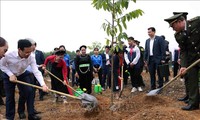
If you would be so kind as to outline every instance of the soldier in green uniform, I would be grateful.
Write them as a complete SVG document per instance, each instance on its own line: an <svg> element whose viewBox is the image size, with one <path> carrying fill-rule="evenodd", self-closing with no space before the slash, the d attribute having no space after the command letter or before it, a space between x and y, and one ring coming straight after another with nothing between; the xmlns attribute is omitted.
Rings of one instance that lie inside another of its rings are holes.
<svg viewBox="0 0 200 120"><path fill-rule="evenodd" d="M185 72L186 68L187 67L200 58L200 16L194 18L187 21L185 19L183 13L177 14L167 19L164 20L167 21L176 33L175 34L176 41L177 41L180 47L181 52L180 50L181 66L180 73L183 75L185 75L185 78L187 82L188 94L189 98L189 102L187 106L182 107L182 110L192 110L199 109L199 96L198 77L198 72L200 68L199 64L189 70L187 73Z"/></svg>

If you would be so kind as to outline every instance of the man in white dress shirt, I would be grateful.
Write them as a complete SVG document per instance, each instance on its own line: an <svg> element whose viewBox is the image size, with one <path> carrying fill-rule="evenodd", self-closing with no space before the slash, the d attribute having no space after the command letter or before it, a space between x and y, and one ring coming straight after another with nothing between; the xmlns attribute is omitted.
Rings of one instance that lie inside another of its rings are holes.
<svg viewBox="0 0 200 120"><path fill-rule="evenodd" d="M26 70L29 65L31 66L33 74L35 76L42 87L44 91L48 91L48 88L45 83L43 77L41 73L38 69L35 58L31 53L32 51L32 45L30 41L25 39L22 39L18 41L18 51L8 52L10 53L5 54L5 56L1 61L0 67L1 69L5 74L3 74L4 84L6 95L6 119L13 120L14 120L15 112L15 88L16 84L15 81L18 80L29 83L31 83L30 73ZM27 103L28 119L31 120L38 120L42 119L40 117L35 115L34 113L34 109L33 105L34 101L33 96L34 98L33 89L34 88L25 85L17 84L18 86L20 96L24 96L26 99Z"/></svg>

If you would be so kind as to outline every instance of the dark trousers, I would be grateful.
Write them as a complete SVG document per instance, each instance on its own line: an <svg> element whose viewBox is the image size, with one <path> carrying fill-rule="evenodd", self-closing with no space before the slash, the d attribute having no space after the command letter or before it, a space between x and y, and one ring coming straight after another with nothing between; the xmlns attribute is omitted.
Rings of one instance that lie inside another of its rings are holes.
<svg viewBox="0 0 200 120"><path fill-rule="evenodd" d="M0 80L0 96L5 97L5 91L3 83L3 80ZM2 77L1 75L0 77Z"/></svg>
<svg viewBox="0 0 200 120"><path fill-rule="evenodd" d="M198 74L199 69L198 67L194 67L190 69L185 76L186 94L187 92L189 96L189 104L197 106L199 106L199 88L198 83L199 79Z"/></svg>
<svg viewBox="0 0 200 120"><path fill-rule="evenodd" d="M67 77L69 80L70 76L70 68L71 67L67 66Z"/></svg>
<svg viewBox="0 0 200 120"><path fill-rule="evenodd" d="M4 73L3 77L4 81L4 85L6 94L6 118L10 120L14 120L15 112L15 89L16 83L13 83L9 81L9 78L6 73L5 75ZM33 103L34 105L34 99L33 88L31 87L20 84L17 84L19 91L19 95L21 96L26 100L27 104L27 110L29 115L32 115L34 112ZM31 83L30 73L27 71L25 72L21 75L17 77L17 79L24 82ZM19 103L18 107L20 107L20 105ZM22 108L18 108L20 109Z"/></svg>
<svg viewBox="0 0 200 120"><path fill-rule="evenodd" d="M5 97L5 92L3 82L3 80L0 80L0 103L4 103L3 99L1 98L4 97ZM0 75L0 77L1 77L1 76Z"/></svg>
<svg viewBox="0 0 200 120"><path fill-rule="evenodd" d="M131 79L132 87L137 87L135 88L140 87L142 86L142 82L140 78L139 80L140 73L139 68L133 67L129 67L129 70Z"/></svg>
<svg viewBox="0 0 200 120"><path fill-rule="evenodd" d="M18 107L18 112L19 114L24 113L25 109L26 98L23 96L19 96ZM39 83L35 82L37 81L33 74L31 73L30 72L30 76L31 80L30 83L36 85L38 85L39 87ZM44 93L42 90L39 90L39 93L40 97L43 97ZM36 89L35 88L31 88L33 89L33 96L34 94L33 101L35 99L35 95ZM34 110L34 105L33 108Z"/></svg>
<svg viewBox="0 0 200 120"><path fill-rule="evenodd" d="M143 67L142 65L139 69L139 82L141 82L140 85L144 87L145 87L145 85L142 75L141 75L143 71Z"/></svg>
<svg viewBox="0 0 200 120"><path fill-rule="evenodd" d="M123 79L124 85L127 85L128 83L128 77L129 75L127 69L128 71L127 66L128 65L124 64L123 69L123 77L124 81Z"/></svg>
<svg viewBox="0 0 200 120"><path fill-rule="evenodd" d="M105 82L107 85L107 87L108 85L110 89L111 85L111 66L109 65L105 65L104 69L103 70L103 74L102 83L102 87L106 88L105 87Z"/></svg>
<svg viewBox="0 0 200 120"><path fill-rule="evenodd" d="M98 73L98 77L101 85L103 87L105 87L105 83L102 79L102 68L101 68L97 71L93 71L97 73ZM94 67L98 69L99 67L99 65L94 65Z"/></svg>
<svg viewBox="0 0 200 120"><path fill-rule="evenodd" d="M76 70L74 69L72 69L72 87L76 84L78 87L78 79L79 78L75 77Z"/></svg>
<svg viewBox="0 0 200 120"><path fill-rule="evenodd" d="M80 87L83 91L83 88L86 88L87 90L87 92L89 95L92 91L92 82L91 84L92 80L92 74L90 71L85 74L79 73L79 79Z"/></svg>
<svg viewBox="0 0 200 120"><path fill-rule="evenodd" d="M156 75L155 77L156 73L157 70L158 79L158 81L159 87L158 85L159 88L163 86L163 79L160 75L158 68L158 66L159 64L155 62L156 61L152 58L154 57L150 57L148 66L150 75L151 83L151 89L156 89Z"/></svg>
<svg viewBox="0 0 200 120"><path fill-rule="evenodd" d="M180 64L179 66L178 62L174 61L173 68L173 74L174 72L173 76L175 77L177 75Z"/></svg>

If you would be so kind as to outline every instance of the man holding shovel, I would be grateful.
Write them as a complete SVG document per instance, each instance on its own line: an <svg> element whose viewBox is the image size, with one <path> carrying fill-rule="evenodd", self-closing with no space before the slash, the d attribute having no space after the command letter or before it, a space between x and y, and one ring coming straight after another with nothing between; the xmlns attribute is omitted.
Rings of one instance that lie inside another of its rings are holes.
<svg viewBox="0 0 200 120"><path fill-rule="evenodd" d="M45 83L41 73L38 69L35 59L34 55L32 53L31 55L32 49L32 45L30 41L26 39L22 39L18 41L18 51L14 51L10 52L7 54L5 56L1 61L0 66L1 70L6 74L3 74L4 83L6 95L6 119L13 120L14 120L15 114L15 97L14 99L15 93L15 88L17 80L29 83L31 83L30 73L25 69L30 65L32 69L34 76L35 76L42 87L43 91L48 91L48 88ZM38 120L42 119L40 117L35 115L34 113L34 109L33 105L34 103L34 99L33 88L25 85L17 84L18 86L20 96L24 97L26 99L27 103L28 119L31 120Z"/></svg>
<svg viewBox="0 0 200 120"><path fill-rule="evenodd" d="M190 66L193 63L197 60L200 59L200 39L199 41L200 35L200 18L199 16L194 18L187 21L185 20L183 12L179 14L177 14L167 19L164 20L170 24L170 28L171 26L175 32L176 30L175 36L176 40L178 43L180 47L180 52L181 64L180 73L181 75L185 75L185 78L187 82L188 90L189 102L187 106L182 107L182 110L192 110L199 109L199 96L198 77L198 73L200 66L199 64L193 67L186 73L186 67Z"/></svg>

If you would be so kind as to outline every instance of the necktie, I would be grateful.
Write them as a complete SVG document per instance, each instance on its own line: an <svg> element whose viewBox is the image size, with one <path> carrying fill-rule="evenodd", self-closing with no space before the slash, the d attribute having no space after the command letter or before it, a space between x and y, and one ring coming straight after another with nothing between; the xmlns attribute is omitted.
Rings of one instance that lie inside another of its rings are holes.
<svg viewBox="0 0 200 120"><path fill-rule="evenodd" d="M130 48L130 52L131 58L133 53L133 48Z"/></svg>

